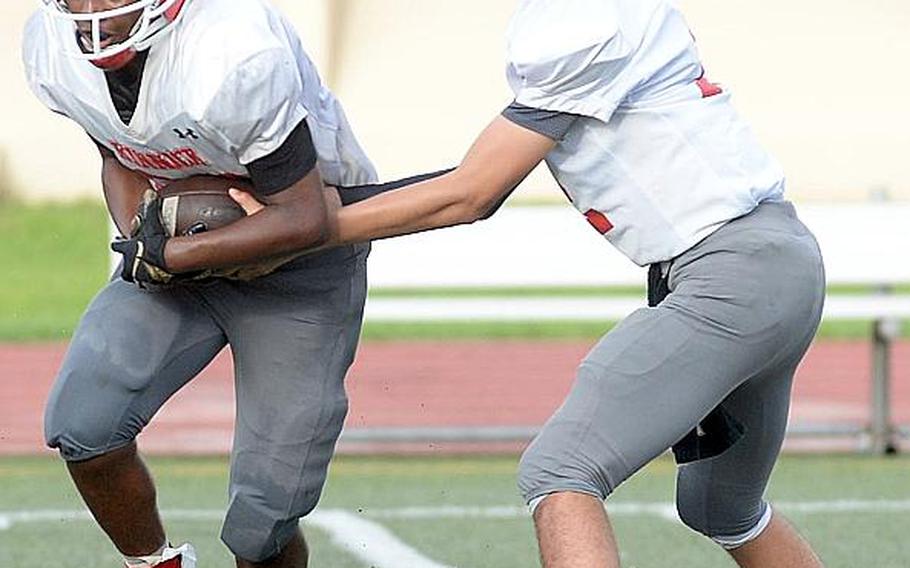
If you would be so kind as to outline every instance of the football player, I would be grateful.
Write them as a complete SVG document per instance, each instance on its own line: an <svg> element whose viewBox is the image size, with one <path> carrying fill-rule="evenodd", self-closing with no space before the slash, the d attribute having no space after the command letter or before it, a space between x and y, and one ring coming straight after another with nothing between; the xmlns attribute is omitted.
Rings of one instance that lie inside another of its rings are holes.
<svg viewBox="0 0 910 568"><path fill-rule="evenodd" d="M325 241L329 228L323 180L343 187L374 182L376 173L357 142L337 100L323 85L290 23L263 0L42 0L43 6L26 24L23 54L29 85L46 107L78 123L97 146L102 158L101 180L108 209L124 238L113 245L124 256L123 269L92 301L76 331L48 401L45 419L46 442L59 451L88 507L130 567L192 568L196 557L190 545L171 547L159 517L154 484L137 451L135 439L163 404L229 344L232 349L236 376L237 410L228 507L221 536L241 566L304 567L308 552L297 521L315 508L348 406L343 381L358 342L366 286L365 269L369 246L356 244L295 258L272 273L247 281L216 279L198 283L178 276L276 258ZM187 237L167 238L156 215L143 216L132 226L140 200L151 184L157 187L196 175L247 177L269 211L218 230Z"/></svg>
<svg viewBox="0 0 910 568"><path fill-rule="evenodd" d="M616 487L650 461L672 447L678 463L677 506L682 522L724 547L741 567L816 567L822 565L808 544L763 497L784 436L793 375L818 327L824 296L824 266L815 240L784 196L784 174L733 108L729 92L708 80L686 22L670 0L523 0L508 32L508 78L516 98L478 138L459 167L447 175L339 209L334 243L352 243L475 221L486 214L544 159L573 205L603 237L637 264L650 267L649 307L635 312L602 339L581 364L570 395L521 458L519 485L534 517L543 565L549 568L599 568L619 566L619 553L602 503ZM234 196L254 217L260 208L249 196L235 191Z"/></svg>

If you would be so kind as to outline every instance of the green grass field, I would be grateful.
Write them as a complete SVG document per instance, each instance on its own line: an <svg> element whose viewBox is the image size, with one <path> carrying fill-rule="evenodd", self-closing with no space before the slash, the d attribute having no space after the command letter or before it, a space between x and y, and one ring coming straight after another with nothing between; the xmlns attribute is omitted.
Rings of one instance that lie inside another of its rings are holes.
<svg viewBox="0 0 910 568"><path fill-rule="evenodd" d="M360 530L355 521L326 530L326 520L341 513L340 519L360 519L382 529L434 565L468 568L515 568L536 566L536 552L531 525L513 488L517 457L368 458L343 457L336 460L318 513L306 530L313 549L313 568L366 568L372 563L351 553L338 543L346 539L361 552L370 552L370 535ZM817 547L829 568L907 568L910 558L910 457L888 459L851 456L789 456L781 460L769 490L773 500ZM50 458L3 458L0 467L0 566L14 568L117 566L118 556L91 520L72 516L83 509L60 463ZM732 566L724 553L677 522L658 514L672 504L674 467L670 460L660 459L623 486L609 502L627 568L689 567L710 568ZM201 568L232 566L227 551L218 539L221 515L225 506L226 460L218 458L198 459L154 459L151 463L160 488L159 496L171 540L191 540L201 554Z"/></svg>
<svg viewBox="0 0 910 568"><path fill-rule="evenodd" d="M4 266L4 278L0 280L0 341L61 340L70 336L83 309L106 280L108 260L106 212L100 203L89 201L67 204L32 206L0 200L0 266ZM491 338L540 338L591 339L602 336L606 323L565 321L549 323L533 322L490 323L456 322L422 323L368 323L363 331L365 340ZM370 293L375 296L451 296L478 295L519 296L533 294L600 296L614 294L644 294L644 289L558 288L554 289L396 290L376 290ZM820 336L831 338L863 338L869 335L870 325L863 322L824 322ZM904 336L910 336L910 325L904 325ZM857 287L837 292L865 291Z"/></svg>
<svg viewBox="0 0 910 568"><path fill-rule="evenodd" d="M88 301L105 282L107 261L106 212L95 202L29 207L0 201L0 264L3 268L3 277L0 281L0 340L61 339L68 337Z"/></svg>

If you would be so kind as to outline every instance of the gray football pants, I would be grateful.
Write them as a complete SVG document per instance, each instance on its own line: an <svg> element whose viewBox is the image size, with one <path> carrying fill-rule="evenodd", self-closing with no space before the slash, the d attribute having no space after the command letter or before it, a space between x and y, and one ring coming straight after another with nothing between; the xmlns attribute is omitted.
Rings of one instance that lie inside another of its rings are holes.
<svg viewBox="0 0 910 568"><path fill-rule="evenodd" d="M299 519L315 508L325 480L327 468L348 407L343 379L353 359L359 336L366 289L366 262L369 246L345 247L298 259L273 274L248 282L227 281L144 290L116 278L92 302L76 331L48 401L45 418L45 439L68 461L85 461L131 443L166 401L202 370L227 343L231 346L235 368L236 422L231 464L229 503L221 538L235 554L254 563L275 556L295 533Z"/></svg>
<svg viewBox="0 0 910 568"><path fill-rule="evenodd" d="M815 334L821 316L824 294L824 270L817 243L789 203L765 203L747 216L732 221L671 262L668 275L669 294L657 307L638 310L602 338L581 364L570 394L525 453L521 461L519 486L529 504L555 492L578 492L604 498L632 474L682 440L709 415L722 417L722 431L701 432L731 442L717 452L691 456L678 468L677 506L681 519L692 528L717 540L734 540L754 529L768 510L763 495L785 433L793 374Z"/></svg>

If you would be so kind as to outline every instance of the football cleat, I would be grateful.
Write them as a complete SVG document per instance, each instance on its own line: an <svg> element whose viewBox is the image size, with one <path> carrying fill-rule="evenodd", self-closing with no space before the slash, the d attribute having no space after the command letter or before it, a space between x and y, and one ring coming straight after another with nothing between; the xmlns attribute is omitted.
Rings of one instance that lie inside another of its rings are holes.
<svg viewBox="0 0 910 568"><path fill-rule="evenodd" d="M196 568L196 554L194 549L191 544L186 543L176 549L167 547L162 555L162 561L158 564L154 568Z"/></svg>
<svg viewBox="0 0 910 568"><path fill-rule="evenodd" d="M153 559L149 558L144 562L137 565L126 565L126 568L196 568L196 554L194 549L191 544L187 543L177 548L166 547L160 556Z"/></svg>

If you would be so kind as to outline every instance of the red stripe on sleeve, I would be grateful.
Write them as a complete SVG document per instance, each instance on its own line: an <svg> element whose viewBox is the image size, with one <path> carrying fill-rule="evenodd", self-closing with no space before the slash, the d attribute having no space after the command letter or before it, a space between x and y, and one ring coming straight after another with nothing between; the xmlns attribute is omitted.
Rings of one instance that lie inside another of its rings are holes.
<svg viewBox="0 0 910 568"><path fill-rule="evenodd" d="M591 209L586 212L585 216L590 224L601 234L606 234L612 230L614 226L604 214L598 211Z"/></svg>
<svg viewBox="0 0 910 568"><path fill-rule="evenodd" d="M719 86L711 82L704 76L697 80L696 83L700 90L702 94L703 98L708 98L723 93L723 89Z"/></svg>

